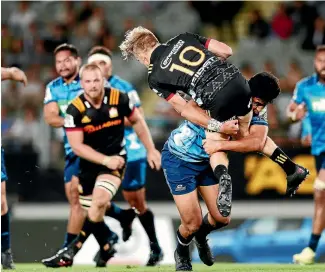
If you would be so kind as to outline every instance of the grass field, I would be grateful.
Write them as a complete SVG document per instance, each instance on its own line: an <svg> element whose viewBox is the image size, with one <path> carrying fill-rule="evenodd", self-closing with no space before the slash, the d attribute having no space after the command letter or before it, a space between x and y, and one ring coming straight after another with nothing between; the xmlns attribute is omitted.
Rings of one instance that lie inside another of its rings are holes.
<svg viewBox="0 0 325 272"><path fill-rule="evenodd" d="M193 265L193 271L200 272L208 272L212 271L221 272L265 272L293 272L300 271L321 272L325 272L325 264L319 264L311 266L302 266L291 264L284 265L270 264L227 264L224 263L220 264L216 264L212 267L208 267L203 265ZM16 264L17 269L14 271L25 272L47 272L51 271L66 272L105 272L103 271L112 272L174 272L175 270L174 266L161 266L152 268L139 266L109 266L106 268L97 269L93 267L89 266L75 266L71 268L50 269L43 266L39 264Z"/></svg>

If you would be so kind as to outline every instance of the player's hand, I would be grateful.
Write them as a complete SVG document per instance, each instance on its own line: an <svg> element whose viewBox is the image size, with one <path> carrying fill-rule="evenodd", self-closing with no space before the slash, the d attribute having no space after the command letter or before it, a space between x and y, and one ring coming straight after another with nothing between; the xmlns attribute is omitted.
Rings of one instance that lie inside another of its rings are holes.
<svg viewBox="0 0 325 272"><path fill-rule="evenodd" d="M21 82L25 85L23 86L27 86L28 82L26 74L21 70L19 68L13 67L9 69L11 70L10 71L12 79L13 80Z"/></svg>
<svg viewBox="0 0 325 272"><path fill-rule="evenodd" d="M239 129L238 120L229 120L231 121L227 121L222 124L220 129L220 133L223 133L229 135L236 135L238 133Z"/></svg>
<svg viewBox="0 0 325 272"><path fill-rule="evenodd" d="M122 169L125 164L125 161L123 157L119 156L109 156L107 160L107 162L105 162L105 166L110 169L113 170Z"/></svg>
<svg viewBox="0 0 325 272"><path fill-rule="evenodd" d="M298 121L302 120L305 116L307 112L307 109L305 104L304 102L300 104L291 112L289 112L289 116L292 120L293 121Z"/></svg>
<svg viewBox="0 0 325 272"><path fill-rule="evenodd" d="M311 136L310 134L306 136L301 139L301 144L306 147L312 146L311 145Z"/></svg>
<svg viewBox="0 0 325 272"><path fill-rule="evenodd" d="M161 156L160 152L156 149L152 149L147 152L147 160L152 170L153 169L160 170L161 166Z"/></svg>
<svg viewBox="0 0 325 272"><path fill-rule="evenodd" d="M203 140L203 144L204 150L205 150L207 154L212 155L212 154L222 150L222 142L224 141L217 141L209 139L205 139L207 140Z"/></svg>

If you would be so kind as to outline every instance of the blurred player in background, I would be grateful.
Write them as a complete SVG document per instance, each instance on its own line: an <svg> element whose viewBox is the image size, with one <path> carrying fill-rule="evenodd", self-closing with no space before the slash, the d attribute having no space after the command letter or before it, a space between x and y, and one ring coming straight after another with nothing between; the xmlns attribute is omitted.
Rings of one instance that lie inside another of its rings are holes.
<svg viewBox="0 0 325 272"><path fill-rule="evenodd" d="M4 156L4 151L1 147L1 263L3 269L15 269L13 261L11 249L10 234L10 224L8 208L6 193L6 182L8 179L6 171ZM25 73L21 70L15 67L7 68L1 67L1 81L6 80L12 80L16 81L21 82L26 86L28 82Z"/></svg>
<svg viewBox="0 0 325 272"><path fill-rule="evenodd" d="M160 170L160 153L156 150L148 128L142 116L129 99L128 95L113 88L105 88L101 69L97 65L87 64L81 70L81 81L84 93L79 96L69 105L65 119L65 127L69 141L73 150L80 158L80 170L79 174L80 186L80 196L84 201L83 206L88 208L87 217L80 233L75 241L61 251L49 261L54 266L71 266L75 255L89 236L93 233L100 246L100 258L97 263L97 267L106 266L107 261L115 252L109 238L110 230L104 221L105 212L120 185L124 175L126 153L124 135L124 117L128 118L136 132L146 148L148 163L153 168Z"/></svg>
<svg viewBox="0 0 325 272"><path fill-rule="evenodd" d="M125 133L127 156L127 163L125 175L121 185L123 195L130 205L136 209L138 213L138 217L149 238L151 251L149 259L147 263L150 266L155 265L164 257L156 235L154 220L154 216L152 212L148 207L146 202L145 195L146 169L147 165L146 156L146 150L134 131L130 122L126 118L125 123ZM140 99L134 87L128 82L122 79L116 75L112 74L112 63L110 50L102 46L96 46L91 49L88 55L88 63L92 63L98 65L101 69L110 86L127 93L131 102L136 106L141 114L144 115ZM123 234L123 240L126 241L132 232ZM113 217L111 208L106 214ZM134 216L132 212L130 216ZM117 211L115 214L119 214Z"/></svg>
<svg viewBox="0 0 325 272"><path fill-rule="evenodd" d="M314 182L314 199L315 203L312 232L308 246L299 254L293 255L293 261L302 264L313 264L315 261L315 255L321 234L325 227L325 46L321 46L316 49L314 64L316 73L311 76L304 79L297 83L293 98L293 100L288 107L288 114L292 121L300 121L308 114L308 119L310 123L311 131L311 152L315 157L317 174L317 178ZM307 137L309 133L306 133ZM306 140L308 143L308 138Z"/></svg>
<svg viewBox="0 0 325 272"><path fill-rule="evenodd" d="M47 85L44 101L44 118L46 123L55 128L63 128L66 110L70 102L79 94L82 89L78 73L81 62L77 48L71 44L63 44L54 49L55 67L59 77L53 80ZM64 173L65 193L70 205L70 214L67 227L67 231L62 248L66 246L76 238L82 226L84 218L83 211L79 203L78 184L77 176L79 169L79 158L74 154L64 131L65 166Z"/></svg>

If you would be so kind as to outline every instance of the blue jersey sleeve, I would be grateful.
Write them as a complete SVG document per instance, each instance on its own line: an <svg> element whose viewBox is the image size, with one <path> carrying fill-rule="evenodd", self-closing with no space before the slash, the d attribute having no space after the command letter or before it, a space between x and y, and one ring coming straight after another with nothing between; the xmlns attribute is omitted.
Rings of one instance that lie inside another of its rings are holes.
<svg viewBox="0 0 325 272"><path fill-rule="evenodd" d="M292 97L293 101L297 104L300 104L305 101L304 92L304 82L301 82L301 81L297 83L294 91L293 98Z"/></svg>
<svg viewBox="0 0 325 272"><path fill-rule="evenodd" d="M267 107L266 107L257 115L253 115L250 126L255 125L261 125L268 126L267 111Z"/></svg>
<svg viewBox="0 0 325 272"><path fill-rule="evenodd" d="M51 102L58 102L58 98L57 97L53 91L52 85L50 82L46 87L44 100L44 104L47 104Z"/></svg>
<svg viewBox="0 0 325 272"><path fill-rule="evenodd" d="M126 87L124 91L128 94L130 100L136 107L140 107L141 105L141 101L139 96L137 92L134 87L130 84L126 85Z"/></svg>

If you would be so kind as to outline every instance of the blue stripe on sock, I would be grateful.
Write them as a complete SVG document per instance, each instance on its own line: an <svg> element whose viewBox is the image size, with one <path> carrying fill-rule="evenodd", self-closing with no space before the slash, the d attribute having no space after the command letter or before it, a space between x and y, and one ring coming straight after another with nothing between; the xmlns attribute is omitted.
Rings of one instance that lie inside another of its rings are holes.
<svg viewBox="0 0 325 272"><path fill-rule="evenodd" d="M0 234L2 235L0 236L4 236L9 235L9 232L5 232Z"/></svg>

